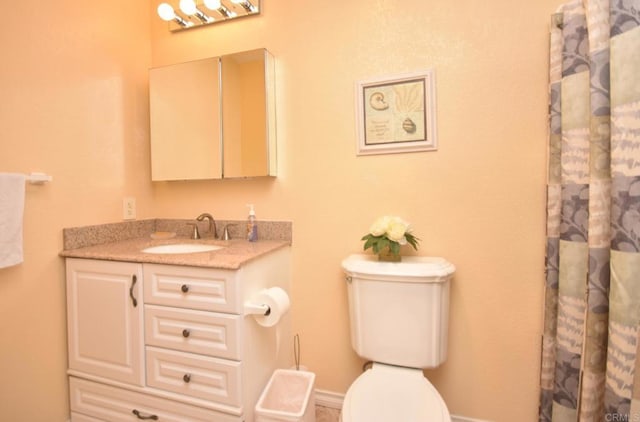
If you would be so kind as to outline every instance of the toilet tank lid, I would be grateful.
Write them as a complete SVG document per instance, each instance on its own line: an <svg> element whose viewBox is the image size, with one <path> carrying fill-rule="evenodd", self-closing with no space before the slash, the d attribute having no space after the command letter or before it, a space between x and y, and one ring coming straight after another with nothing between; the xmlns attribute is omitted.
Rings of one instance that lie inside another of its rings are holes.
<svg viewBox="0 0 640 422"><path fill-rule="evenodd" d="M427 282L443 282L449 279L451 275L455 272L455 266L443 258L439 257L411 256L403 257L401 262L379 262L376 255L355 254L348 257L342 261L342 267L348 275L356 276L364 278L379 278L391 280L400 279L404 281Z"/></svg>

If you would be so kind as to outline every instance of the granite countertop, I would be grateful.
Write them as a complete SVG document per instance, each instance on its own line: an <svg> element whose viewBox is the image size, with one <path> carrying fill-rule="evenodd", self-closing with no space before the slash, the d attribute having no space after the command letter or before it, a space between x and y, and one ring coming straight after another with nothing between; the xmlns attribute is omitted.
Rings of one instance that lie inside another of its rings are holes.
<svg viewBox="0 0 640 422"><path fill-rule="evenodd" d="M236 270L249 261L268 253L291 245L291 222L258 222L259 232L259 239L255 242L239 239L243 221L223 221L221 225L229 227L232 240L218 240L205 236L201 239L195 240L189 237L189 225L195 220L178 220L155 219L129 222L114 223L63 229L63 249L59 255L66 258L79 258L203 267ZM185 244L210 244L222 246L224 248L203 252L168 254L146 253L141 250L149 247L170 244ZM159 238L153 235L168 233L172 236ZM200 225L202 234L206 226Z"/></svg>
<svg viewBox="0 0 640 422"><path fill-rule="evenodd" d="M256 242L251 242L244 240L232 240L226 241L201 239L203 240L194 240L187 238L175 238L164 240L156 240L147 237L132 239L61 251L60 256L65 257L133 262L193 266L237 270L244 264L262 255L289 245L286 241L261 240ZM142 252L142 249L152 246L177 243L202 244L211 244L223 246L225 248L204 252L169 254L148 253Z"/></svg>

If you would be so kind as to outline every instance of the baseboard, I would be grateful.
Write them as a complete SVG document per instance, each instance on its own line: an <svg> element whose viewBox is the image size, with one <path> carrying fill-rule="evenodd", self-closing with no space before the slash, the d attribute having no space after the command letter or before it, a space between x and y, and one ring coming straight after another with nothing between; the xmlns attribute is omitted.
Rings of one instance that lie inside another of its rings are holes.
<svg viewBox="0 0 640 422"><path fill-rule="evenodd" d="M489 422L491 421L476 419L470 418L453 415L451 415L452 422Z"/></svg>
<svg viewBox="0 0 640 422"><path fill-rule="evenodd" d="M315 391L315 397L316 405L330 408L335 409L341 409L345 395L325 390L317 389ZM453 415L451 415L452 422L491 422L489 421Z"/></svg>
<svg viewBox="0 0 640 422"><path fill-rule="evenodd" d="M344 398L344 394L341 394L325 390L315 389L315 397L316 405L336 409L342 409L342 406Z"/></svg>

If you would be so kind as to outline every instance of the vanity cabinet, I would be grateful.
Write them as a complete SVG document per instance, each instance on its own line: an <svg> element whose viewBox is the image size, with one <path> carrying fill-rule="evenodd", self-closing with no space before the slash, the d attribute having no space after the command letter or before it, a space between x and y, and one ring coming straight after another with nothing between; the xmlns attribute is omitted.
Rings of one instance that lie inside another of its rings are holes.
<svg viewBox="0 0 640 422"><path fill-rule="evenodd" d="M244 304L264 288L278 286L288 290L289 274L289 249L284 247L251 261L235 270L146 263L135 263L89 259L67 258L67 281L70 394L72 422L97 421L133 421L145 419L182 422L195 421L252 422L255 405L272 372L279 367L291 365L290 340L290 322L287 314L275 327L260 327L251 316L243 316Z"/></svg>

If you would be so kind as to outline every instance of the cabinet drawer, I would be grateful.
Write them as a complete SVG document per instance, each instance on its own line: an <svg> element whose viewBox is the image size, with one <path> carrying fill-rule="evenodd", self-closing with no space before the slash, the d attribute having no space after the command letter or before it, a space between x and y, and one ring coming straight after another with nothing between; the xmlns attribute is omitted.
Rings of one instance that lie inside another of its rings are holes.
<svg viewBox="0 0 640 422"><path fill-rule="evenodd" d="M144 264L144 293L145 303L201 310L241 314L239 299L238 284L235 278L235 273L231 271L204 268L149 264Z"/></svg>
<svg viewBox="0 0 640 422"><path fill-rule="evenodd" d="M112 422L132 422L155 415L158 422L240 422L244 419L240 416L234 416L149 395L135 392L72 377L70 377L70 390L72 417L72 422L102 420ZM139 413L140 419L134 412Z"/></svg>
<svg viewBox="0 0 640 422"><path fill-rule="evenodd" d="M202 311L172 308L152 305L145 305L145 344L228 359L240 360L240 325L242 316L238 315L217 313Z"/></svg>
<svg viewBox="0 0 640 422"><path fill-rule="evenodd" d="M147 385L169 391L232 406L241 407L241 397L240 380L241 362L227 360L180 352L160 349L149 346L146 349Z"/></svg>

